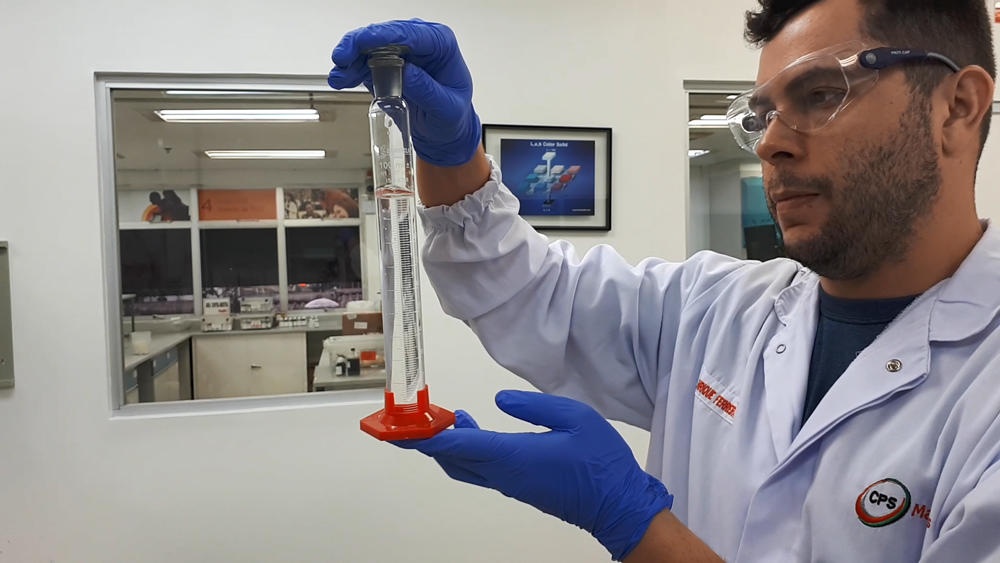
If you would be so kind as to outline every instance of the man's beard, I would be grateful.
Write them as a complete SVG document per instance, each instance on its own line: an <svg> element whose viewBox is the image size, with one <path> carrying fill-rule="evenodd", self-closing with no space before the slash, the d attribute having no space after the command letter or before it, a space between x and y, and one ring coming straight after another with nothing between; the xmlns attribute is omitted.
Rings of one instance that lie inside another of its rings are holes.
<svg viewBox="0 0 1000 563"><path fill-rule="evenodd" d="M788 173L776 172L768 187L797 189L816 193L830 202L828 217L817 235L809 239L785 244L785 254L823 277L838 281L863 279L887 264L904 261L915 234L917 222L928 217L940 190L941 178L930 120L931 113L930 102L916 94L901 119L899 130L888 138L843 154L840 160L843 180L837 188L830 177L807 178ZM777 222L775 203L768 198L770 212Z"/></svg>

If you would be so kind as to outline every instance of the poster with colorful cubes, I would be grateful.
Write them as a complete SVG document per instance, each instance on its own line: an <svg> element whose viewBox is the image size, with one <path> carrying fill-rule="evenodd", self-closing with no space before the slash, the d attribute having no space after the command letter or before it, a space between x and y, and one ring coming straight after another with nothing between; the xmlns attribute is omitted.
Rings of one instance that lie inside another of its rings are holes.
<svg viewBox="0 0 1000 563"><path fill-rule="evenodd" d="M595 141L573 140L509 139L505 138L500 140L502 159L500 164L504 183L520 200L520 214L524 216L593 216L595 212Z"/></svg>

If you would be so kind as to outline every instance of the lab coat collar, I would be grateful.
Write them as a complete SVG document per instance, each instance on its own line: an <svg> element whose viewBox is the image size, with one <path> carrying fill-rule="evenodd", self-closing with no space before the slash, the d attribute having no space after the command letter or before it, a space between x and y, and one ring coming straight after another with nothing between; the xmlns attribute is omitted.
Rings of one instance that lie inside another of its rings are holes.
<svg viewBox="0 0 1000 563"><path fill-rule="evenodd" d="M1000 231L984 221L984 236L953 276L941 282L914 302L886 331L886 338L880 337L861 353L830 390L800 430L794 429L803 404L804 378L793 380L786 374L807 372L810 353L780 355L781 350L807 349L811 344L816 325L819 276L806 270L780 294L775 304L776 314L786 327L777 338L799 338L787 346L772 346L765 354L765 382L775 448L780 461L777 472L839 424L854 414L882 403L896 393L916 387L926 379L930 364L931 342L964 339L983 331L1000 311L1000 241Z"/></svg>
<svg viewBox="0 0 1000 563"><path fill-rule="evenodd" d="M931 313L929 337L932 342L955 342L979 334L995 319L1000 309L1000 234L1000 230L987 219L982 222L984 235L953 276L943 282L938 298Z"/></svg>
<svg viewBox="0 0 1000 563"><path fill-rule="evenodd" d="M789 319L793 318L801 307L815 307L818 297L816 290L820 280L819 276L810 270L801 267L798 274L791 284L780 292L774 304L774 310L780 322L787 327Z"/></svg>
<svg viewBox="0 0 1000 563"><path fill-rule="evenodd" d="M938 284L939 292L931 314L929 338L932 342L958 341L977 334L984 330L1000 312L1000 251L1000 229L989 220L982 220L984 235L952 277ZM782 324L786 325L801 307L815 307L819 275L803 267L796 280L780 293L774 305L775 313Z"/></svg>

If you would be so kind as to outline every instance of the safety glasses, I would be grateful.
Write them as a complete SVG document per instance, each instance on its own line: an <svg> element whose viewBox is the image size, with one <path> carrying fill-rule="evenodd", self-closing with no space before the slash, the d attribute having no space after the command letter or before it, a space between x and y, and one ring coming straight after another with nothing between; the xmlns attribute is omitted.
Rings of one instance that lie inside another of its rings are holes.
<svg viewBox="0 0 1000 563"><path fill-rule="evenodd" d="M958 73L960 67L946 56L926 50L881 47L868 50L861 42L856 41L815 52L795 61L766 83L740 95L732 102L727 114L727 122L738 144L747 151L754 153L768 127L777 119L792 130L807 133L815 131L825 126L844 110L850 103L876 83L880 70L902 62L928 60L939 61Z"/></svg>

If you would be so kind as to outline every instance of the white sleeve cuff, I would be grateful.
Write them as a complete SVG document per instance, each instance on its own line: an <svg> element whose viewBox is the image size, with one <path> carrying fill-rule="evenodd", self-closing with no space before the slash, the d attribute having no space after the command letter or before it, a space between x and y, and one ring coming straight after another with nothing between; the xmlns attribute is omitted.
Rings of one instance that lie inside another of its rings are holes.
<svg viewBox="0 0 1000 563"><path fill-rule="evenodd" d="M501 208L506 211L511 211L516 215L519 210L519 201L502 182L502 174L499 166L491 156L487 155L490 166L490 178L484 185L455 204L430 207L420 206L418 210L425 232L429 233L438 230L447 230L457 228L464 228L479 221L490 207Z"/></svg>

